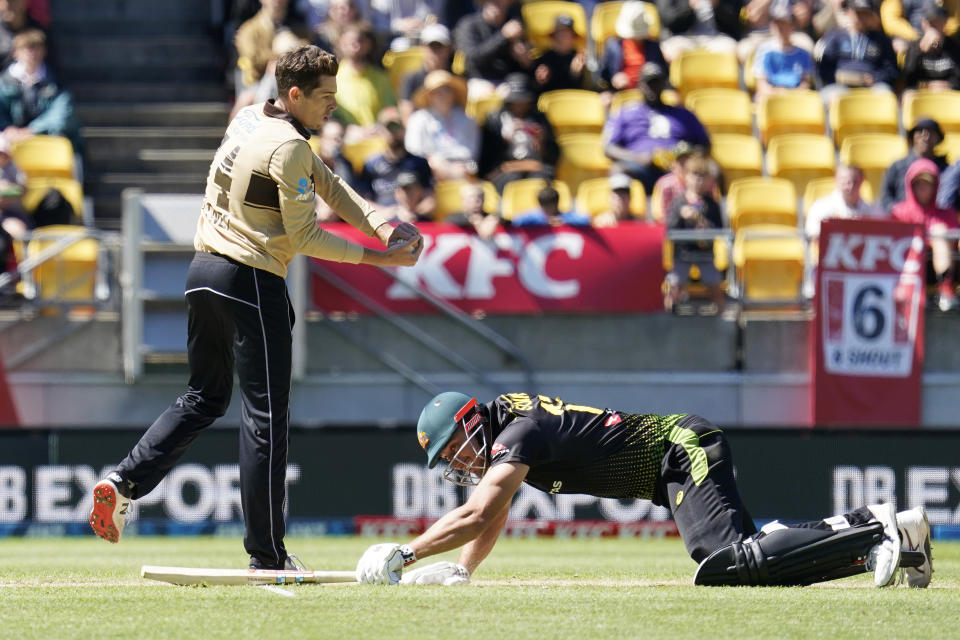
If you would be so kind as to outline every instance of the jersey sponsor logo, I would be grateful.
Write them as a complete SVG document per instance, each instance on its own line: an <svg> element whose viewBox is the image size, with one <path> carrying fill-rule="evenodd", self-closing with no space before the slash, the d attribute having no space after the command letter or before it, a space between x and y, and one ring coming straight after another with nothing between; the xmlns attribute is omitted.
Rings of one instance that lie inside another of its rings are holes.
<svg viewBox="0 0 960 640"><path fill-rule="evenodd" d="M510 450L501 443L494 443L491 449L491 461L495 461L500 458L508 454Z"/></svg>
<svg viewBox="0 0 960 640"><path fill-rule="evenodd" d="M605 427L610 427L620 423L622 420L621 416L617 413L610 415L607 419L604 424Z"/></svg>
<svg viewBox="0 0 960 640"><path fill-rule="evenodd" d="M297 201L310 201L314 196L314 186L313 177L312 174L309 178L305 177L300 179L297 184L296 191L298 192Z"/></svg>
<svg viewBox="0 0 960 640"><path fill-rule="evenodd" d="M548 493L553 494L559 493L562 487L562 481L558 480L553 481L551 490Z"/></svg>
<svg viewBox="0 0 960 640"><path fill-rule="evenodd" d="M426 449L430 441L425 431L419 431L417 435L420 446L424 449Z"/></svg>
<svg viewBox="0 0 960 640"><path fill-rule="evenodd" d="M679 490L676 496L675 502L677 506L679 506L684 498L684 494L683 490Z"/></svg>

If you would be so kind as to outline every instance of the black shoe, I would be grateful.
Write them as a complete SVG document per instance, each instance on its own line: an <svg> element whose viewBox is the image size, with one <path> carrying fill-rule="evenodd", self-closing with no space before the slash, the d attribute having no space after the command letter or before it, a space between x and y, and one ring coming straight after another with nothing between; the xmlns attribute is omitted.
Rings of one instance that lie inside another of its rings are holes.
<svg viewBox="0 0 960 640"><path fill-rule="evenodd" d="M255 556L251 556L249 566L250 570L275 570L298 571L306 571L305 567L296 555L288 555L284 560L284 562L279 566L271 562L270 563L264 562Z"/></svg>

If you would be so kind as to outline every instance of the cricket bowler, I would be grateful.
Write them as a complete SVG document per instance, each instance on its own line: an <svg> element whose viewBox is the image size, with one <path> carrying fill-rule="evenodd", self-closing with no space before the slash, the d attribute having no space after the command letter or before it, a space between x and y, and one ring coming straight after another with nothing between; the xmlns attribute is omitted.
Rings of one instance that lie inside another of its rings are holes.
<svg viewBox="0 0 960 640"><path fill-rule="evenodd" d="M699 585L804 585L873 571L876 587L890 586L904 576L911 587L928 587L932 571L929 524L922 506L897 514L891 504L870 505L839 516L788 527L775 521L757 530L738 493L730 448L722 430L700 416L685 414L668 415L638 414L563 402L560 398L522 393L506 393L485 404L457 391L435 396L422 410L416 430L430 469L445 461L444 477L459 485L477 485L465 503L440 518L425 533L405 545L389 543L373 545L363 555L356 568L358 582L372 584L465 584L493 547L507 519L511 501L523 481L548 493L576 493L616 499L641 498L670 508L687 551L699 565L693 582ZM402 574L403 568L419 559L462 547L457 563L439 562Z"/></svg>

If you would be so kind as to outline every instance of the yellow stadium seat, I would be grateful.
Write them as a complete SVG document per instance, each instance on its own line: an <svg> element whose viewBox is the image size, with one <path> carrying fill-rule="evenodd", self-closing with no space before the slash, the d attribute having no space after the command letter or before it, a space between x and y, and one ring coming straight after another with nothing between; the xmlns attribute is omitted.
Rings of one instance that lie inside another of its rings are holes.
<svg viewBox="0 0 960 640"><path fill-rule="evenodd" d="M75 178L75 164L74 151L70 140L60 136L34 135L13 145L11 151L12 158L15 164L30 178L43 176L71 178Z"/></svg>
<svg viewBox="0 0 960 640"><path fill-rule="evenodd" d="M946 156L949 163L952 164L960 159L960 134L954 133L946 133L944 139L936 149L936 152Z"/></svg>
<svg viewBox="0 0 960 640"><path fill-rule="evenodd" d="M462 76L466 74L466 56L464 52L460 50L455 50L451 63L451 73Z"/></svg>
<svg viewBox="0 0 960 640"><path fill-rule="evenodd" d="M579 90L560 90L543 93L538 102L539 109L544 113L554 130L555 135L560 136L571 133L590 132L598 133L602 130L606 116L599 94L593 91Z"/></svg>
<svg viewBox="0 0 960 640"><path fill-rule="evenodd" d="M449 180L442 180L435 183L434 190L437 206L433 219L438 222L443 221L447 216L463 210L462 199L462 188L471 182L465 179L453 179ZM496 214L499 207L500 198L493 184L488 181L480 181L484 194L484 211L489 214Z"/></svg>
<svg viewBox="0 0 960 640"><path fill-rule="evenodd" d="M642 102L643 100L642 92L638 89L628 89L615 92L612 95L610 107L610 114L613 115L627 104L635 102Z"/></svg>
<svg viewBox="0 0 960 640"><path fill-rule="evenodd" d="M734 53L725 53L713 52L701 49L681 53L670 65L669 74L670 84L684 97L693 90L706 87L723 87L735 89L739 88L739 63Z"/></svg>
<svg viewBox="0 0 960 640"><path fill-rule="evenodd" d="M826 136L810 134L787 134L774 137L769 143L766 154L767 172L770 176L787 178L793 182L797 192L802 193L809 179L834 175L836 161L834 143Z"/></svg>
<svg viewBox="0 0 960 640"><path fill-rule="evenodd" d="M785 179L761 177L746 177L731 182L726 198L727 210L730 226L736 232L743 228L755 225L770 224L787 225L797 229L797 192L792 182Z"/></svg>
<svg viewBox="0 0 960 640"><path fill-rule="evenodd" d="M587 28L586 15L583 6L578 3L559 0L537 0L539 1L525 3L520 7L527 39L535 49L542 51L550 48L550 35L553 30L556 18L562 14L568 14L573 20L573 28L579 39L581 50L586 40Z"/></svg>
<svg viewBox="0 0 960 640"><path fill-rule="evenodd" d="M481 125L485 122L487 116L491 113L501 108L503 102L503 98L495 94L476 100L468 101L465 110L468 115Z"/></svg>
<svg viewBox="0 0 960 640"><path fill-rule="evenodd" d="M399 92L402 81L407 74L420 70L423 65L423 53L421 47L417 46L401 51L387 50L382 59L382 63L387 72L391 83L395 92Z"/></svg>
<svg viewBox="0 0 960 640"><path fill-rule="evenodd" d="M529 178L514 181L507 183L503 190L501 198L501 217L505 220L510 220L517 214L532 209L540 208L537 197L539 193L547 184L547 180L536 178ZM551 185L559 193L559 210L564 211L570 211L572 198L570 190L566 183L556 180Z"/></svg>
<svg viewBox="0 0 960 640"><path fill-rule="evenodd" d="M763 152L760 142L752 136L739 134L717 134L711 136L711 155L723 170L724 182L728 187L735 180L746 177L761 176L763 171Z"/></svg>
<svg viewBox="0 0 960 640"><path fill-rule="evenodd" d="M685 99L685 106L695 114L711 135L719 133L733 133L751 135L753 131L753 105L749 94L738 89L720 88L701 88L688 93Z"/></svg>
<svg viewBox="0 0 960 640"><path fill-rule="evenodd" d="M576 133L556 137L560 150L560 157L557 165L556 174L557 179L566 183L571 191L575 191L584 180L606 176L612 164L611 160L604 154L602 134L597 133Z"/></svg>
<svg viewBox="0 0 960 640"><path fill-rule="evenodd" d="M342 147L343 156L349 161L356 172L362 171L364 164L370 157L383 152L386 148L386 142L381 136L373 136L348 143L345 142Z"/></svg>
<svg viewBox="0 0 960 640"><path fill-rule="evenodd" d="M736 234L733 245L733 258L743 299L747 301L782 303L800 301L805 259L805 245L799 231L793 226L772 224L754 226L740 231Z"/></svg>
<svg viewBox="0 0 960 640"><path fill-rule="evenodd" d="M592 217L609 209L611 191L607 177L599 177L582 181L576 191L576 199L577 207L580 212L588 214ZM630 209L634 218L643 218L646 213L646 196L643 184L636 180L632 180L630 191Z"/></svg>
<svg viewBox="0 0 960 640"><path fill-rule="evenodd" d="M597 58L601 57L606 40L611 37L616 37L615 25L621 9L625 2L620 0L601 2L596 5L593 11L590 22L590 33L594 46L594 53ZM650 29L650 39L659 39L660 27L660 18L655 3L644 2Z"/></svg>
<svg viewBox="0 0 960 640"><path fill-rule="evenodd" d="M80 217L83 213L83 189L81 184L73 178L57 177L37 177L28 180L22 202L25 209L29 212L33 212L50 189L57 189L72 206L76 215Z"/></svg>
<svg viewBox="0 0 960 640"><path fill-rule="evenodd" d="M764 145L768 144L771 139L778 135L794 133L824 134L825 129L825 116L821 98L817 91L793 90L767 96L759 101L757 108L757 127Z"/></svg>
<svg viewBox="0 0 960 640"><path fill-rule="evenodd" d="M919 119L928 118L935 119L945 133L960 133L960 91L939 91L921 90L905 95L902 110L903 128L909 130Z"/></svg>
<svg viewBox="0 0 960 640"><path fill-rule="evenodd" d="M847 136L871 133L897 133L899 126L899 106L895 93L866 90L855 90L834 99L829 108L829 117L836 147L840 149Z"/></svg>
<svg viewBox="0 0 960 640"><path fill-rule="evenodd" d="M95 298L100 243L96 238L87 237L88 231L85 227L69 225L56 225L37 228L32 232L31 237L26 246L26 257L34 256L64 236L78 236L79 240L64 249L54 257L40 264L33 270L31 278L39 299L52 302L92 302Z"/></svg>
<svg viewBox="0 0 960 640"><path fill-rule="evenodd" d="M908 152L908 146L904 137L893 133L866 133L847 136L844 140L840 150L840 159L842 163L859 167L864 171L865 181L874 195L881 192L883 176L887 168L896 161L906 156Z"/></svg>

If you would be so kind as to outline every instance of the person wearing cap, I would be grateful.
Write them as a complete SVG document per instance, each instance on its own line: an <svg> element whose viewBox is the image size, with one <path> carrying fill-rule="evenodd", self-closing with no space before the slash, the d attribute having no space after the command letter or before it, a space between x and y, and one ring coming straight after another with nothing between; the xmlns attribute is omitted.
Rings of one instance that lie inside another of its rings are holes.
<svg viewBox="0 0 960 640"><path fill-rule="evenodd" d="M946 9L931 0L924 7L921 22L921 36L907 47L902 69L904 84L904 100L914 89L943 90L960 90L960 40L955 36L948 36L945 31L948 18Z"/></svg>
<svg viewBox="0 0 960 640"><path fill-rule="evenodd" d="M663 54L669 63L683 52L698 49L706 49L713 52L732 53L736 51L737 41L741 37L742 29L740 17L742 6L742 0L656 0L656 5L661 21L661 34Z"/></svg>
<svg viewBox="0 0 960 640"><path fill-rule="evenodd" d="M600 85L602 89L618 91L637 87L641 68L645 62L655 62L667 67L659 42L651 36L651 19L646 7L648 3L637 0L630 0L621 7L615 25L616 37L610 37L605 42L599 70Z"/></svg>
<svg viewBox="0 0 960 640"><path fill-rule="evenodd" d="M385 142L384 152L374 155L365 162L358 180L358 191L368 200L380 207L396 206L396 182L400 173L407 171L415 173L423 185L431 192L430 199L432 199L433 178L427 159L408 153L404 145L405 131L398 109L394 107L387 107L378 114L378 133Z"/></svg>
<svg viewBox="0 0 960 640"><path fill-rule="evenodd" d="M884 32L892 39L895 50L899 53L906 51L910 44L924 37L924 29L922 23L924 18L928 16L931 5L941 10L944 16L945 22L943 32L948 35L954 35L960 25L957 18L959 8L957 0L881 0L879 8L879 12Z"/></svg>
<svg viewBox="0 0 960 640"><path fill-rule="evenodd" d="M885 171L878 200L880 207L885 211L890 211L895 204L906 200L905 178L908 169L918 158L926 158L933 161L941 173L947 168L947 162L945 157L935 153L936 146L942 142L944 135L942 129L935 120L928 118L921 118L907 132L907 139L909 146L908 155L896 161Z"/></svg>
<svg viewBox="0 0 960 640"><path fill-rule="evenodd" d="M437 70L451 71L453 52L451 37L449 30L443 24L433 23L424 28L420 35L420 45L422 60L422 68L405 75L401 81L398 104L403 121L406 122L416 108L413 102L414 95L423 85L427 75L431 72Z"/></svg>
<svg viewBox="0 0 960 640"><path fill-rule="evenodd" d="M476 182L468 182L462 186L460 192L462 207L460 211L451 214L445 218L444 222L466 229L472 229L482 240L490 240L500 228L500 219L498 215L489 213L485 210L485 195L483 186Z"/></svg>
<svg viewBox="0 0 960 640"><path fill-rule="evenodd" d="M753 71L756 81L755 100L761 100L771 93L792 89L808 89L812 87L814 70L813 59L809 51L793 44L790 38L794 31L794 17L787 0L777 0L770 5L770 27L773 37L760 44L754 57Z"/></svg>
<svg viewBox="0 0 960 640"><path fill-rule="evenodd" d="M957 246L957 242L949 240L941 235L947 231L955 231L960 228L957 211L951 208L942 210L936 202L940 170L931 159L921 157L911 163L904 178L905 200L896 204L891 211L894 218L901 221L922 224L927 232L927 241L930 248L931 261L936 280L937 290L936 306L943 312L955 310L960 307L955 290L955 281L952 257L952 248Z"/></svg>
<svg viewBox="0 0 960 640"><path fill-rule="evenodd" d="M445 70L435 70L428 74L422 88L413 96L417 109L408 120L404 143L408 152L427 159L436 180L465 178L476 173L479 153L479 129L477 123L465 113L466 93L466 83L460 78Z"/></svg>
<svg viewBox="0 0 960 640"><path fill-rule="evenodd" d="M617 173L610 176L608 180L608 185L610 189L609 208L594 215L591 221L593 227L600 228L614 227L624 221L635 219L634 213L631 209L631 186L633 179L625 174Z"/></svg>
<svg viewBox="0 0 960 640"><path fill-rule="evenodd" d="M561 211L559 205L559 193L553 186L545 186L537 195L539 208L529 210L517 213L511 221L512 225L516 227L531 226L543 226L547 225L553 227L566 225L573 226L589 226L591 222L589 217L575 211Z"/></svg>
<svg viewBox="0 0 960 640"><path fill-rule="evenodd" d="M493 548L508 519L512 500L524 483L549 494L577 494L616 499L641 498L669 508L687 552L699 565L693 581L697 585L801 585L871 572L875 587L894 586L903 558L907 584L918 589L928 587L933 576L929 521L922 506L898 513L892 503L868 505L834 517L787 526L777 520L757 528L739 493L731 446L723 430L704 417L686 413L666 415L612 409L568 402L558 397L521 392L504 393L483 404L463 393L448 390L429 399L420 414L415 432L429 468L441 467L444 480L473 488L465 502L438 519L426 532L406 544L380 543L368 547L356 566L356 580L362 584L393 585L466 585ZM429 556L460 548L457 562L441 561L414 568L409 566Z"/></svg>
<svg viewBox="0 0 960 640"><path fill-rule="evenodd" d="M705 128L691 111L679 106L670 106L663 103L661 94L666 84L666 69L657 63L646 62L641 69L640 86L644 102L627 104L608 120L604 128L604 151L622 171L641 181L646 191L651 193L657 179L665 173L670 164L672 152L681 141L691 145L709 146L709 138Z"/></svg>
<svg viewBox="0 0 960 640"><path fill-rule="evenodd" d="M396 202L395 206L384 210L384 215L392 222L401 223L405 222L413 224L431 221L435 210L435 199L431 198L427 204L428 193L416 174L412 172L405 171L397 175L395 196Z"/></svg>
<svg viewBox="0 0 960 640"><path fill-rule="evenodd" d="M814 54L816 65L816 76L820 93L825 105L829 106L833 98L855 88L870 88L883 91L891 91L897 80L899 72L895 53L890 38L879 29L878 16L872 0L843 0L843 10L847 19L845 28L834 29L826 34L817 44Z"/></svg>
<svg viewBox="0 0 960 640"><path fill-rule="evenodd" d="M501 108L488 115L482 129L479 175L493 183L500 193L509 181L526 178L552 178L560 152L552 128L544 114L537 108L532 78L522 72L509 75L506 82L508 90Z"/></svg>
<svg viewBox="0 0 960 640"><path fill-rule="evenodd" d="M364 137L373 133L378 114L385 106L396 106L396 97L391 83L385 71L371 64L371 57L375 44L375 35L368 23L354 23L345 28L342 32L337 46L340 63L337 76L338 90L337 100L338 106L333 116L345 123L348 128L347 138ZM355 131L358 126L361 130Z"/></svg>
<svg viewBox="0 0 960 640"><path fill-rule="evenodd" d="M464 53L470 99L485 97L492 94L498 86L504 82L509 74L518 72L532 74L533 62L530 56L530 47L525 38L524 27L516 0L483 0L479 11L460 19L454 30L455 49Z"/></svg>
<svg viewBox="0 0 960 640"><path fill-rule="evenodd" d="M550 48L535 61L534 76L540 93L555 90L583 88L586 60L586 52L581 39L574 29L574 20L569 14L559 14L555 20L554 27L550 35Z"/></svg>

